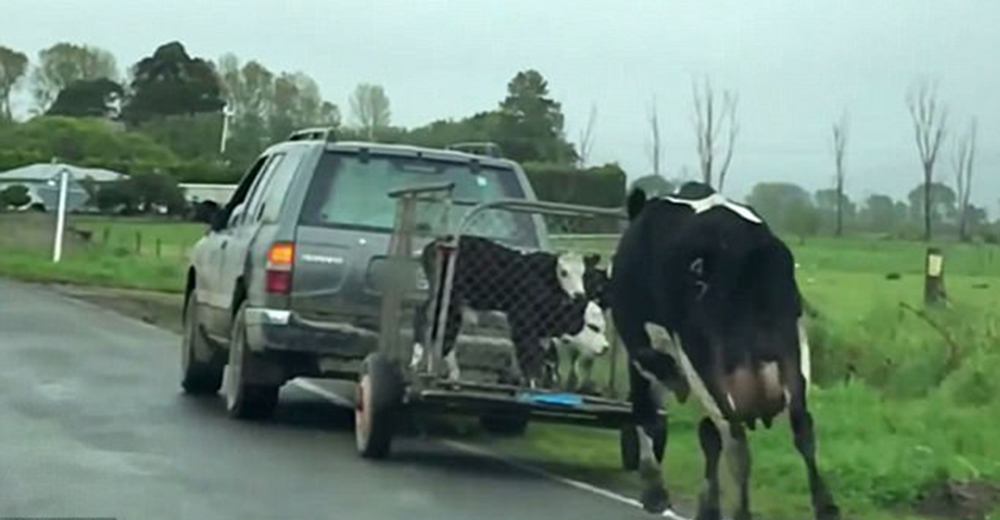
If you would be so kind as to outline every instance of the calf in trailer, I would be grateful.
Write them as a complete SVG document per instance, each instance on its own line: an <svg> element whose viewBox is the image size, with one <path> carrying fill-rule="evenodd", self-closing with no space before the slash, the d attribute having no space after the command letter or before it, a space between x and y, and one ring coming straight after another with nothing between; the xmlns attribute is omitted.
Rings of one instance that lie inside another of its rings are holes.
<svg viewBox="0 0 1000 520"><path fill-rule="evenodd" d="M555 339L594 355L602 354L609 346L604 334L605 321L599 307L585 298L582 276L584 270L582 258L574 254L557 255L544 252L524 253L478 236L463 236L459 238L443 341L443 352L450 377L456 380L459 376L457 357L453 348L466 315L463 308L481 312L497 311L506 314L516 355L515 368L533 384L542 382L546 367L544 349ZM427 310L436 294L438 308L442 305L444 271L436 279L435 260L441 243L432 243L423 249L422 266L431 284L430 296L414 313L414 366L423 360L424 346L420 343L427 335ZM430 327L436 333L436 320Z"/></svg>
<svg viewBox="0 0 1000 520"><path fill-rule="evenodd" d="M583 276L583 284L586 297L597 305L603 314L606 323L610 325L610 302L609 297L610 275L610 268L600 268L601 257L598 253L583 256L584 271ZM596 394L597 390L592 379L592 375L595 358L577 349L570 351L569 372L566 386L569 390L587 394ZM548 361L549 365L558 367L559 361L557 353L554 348ZM606 334L610 340L614 332L609 330Z"/></svg>
<svg viewBox="0 0 1000 520"><path fill-rule="evenodd" d="M746 430L754 428L759 420L768 428L776 415L788 408L796 448L804 459L816 519L839 520L839 511L817 467L813 420L807 406L808 348L802 325L802 303L794 276L794 260L789 249L751 209L728 201L701 183L685 186L686 191L701 191L700 196L685 198L683 193L649 201L641 190L634 190L628 201L629 224L615 255L611 284L611 305L614 324L630 356L630 396L640 441L640 472L644 485L641 502L648 511L659 513L670 506L653 440L660 401L659 385L683 378L707 411L699 426L699 438L705 457L706 486L700 498L697 520L720 520L718 465L725 446L740 492L736 520L750 519L748 488L750 461Z"/></svg>

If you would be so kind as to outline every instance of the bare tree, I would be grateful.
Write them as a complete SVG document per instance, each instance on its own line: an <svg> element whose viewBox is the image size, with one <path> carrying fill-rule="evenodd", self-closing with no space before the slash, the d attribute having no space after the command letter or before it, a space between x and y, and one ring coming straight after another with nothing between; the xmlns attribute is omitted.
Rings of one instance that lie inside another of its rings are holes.
<svg viewBox="0 0 1000 520"><path fill-rule="evenodd" d="M663 154L659 120L658 115L658 111L655 96L647 108L647 122L650 127L650 141L648 144L647 152L650 160L653 175L661 176L662 173L661 168Z"/></svg>
<svg viewBox="0 0 1000 520"><path fill-rule="evenodd" d="M579 141L579 161L581 167L585 167L588 163L590 153L592 149L594 128L596 124L597 112L597 105L592 103L585 128L580 132Z"/></svg>
<svg viewBox="0 0 1000 520"><path fill-rule="evenodd" d="M930 241L932 237L932 190L933 172L941 145L946 135L946 129L947 109L938 103L936 88L925 81L921 81L909 92L907 102L913 122L915 138L923 169L924 191L924 241Z"/></svg>
<svg viewBox="0 0 1000 520"><path fill-rule="evenodd" d="M960 240L968 241L968 214L973 173L973 165L976 145L977 123L974 118L970 123L968 131L956 144L955 153L953 157L953 164L956 180L958 203L959 228Z"/></svg>
<svg viewBox="0 0 1000 520"><path fill-rule="evenodd" d="M843 229L844 182L846 172L844 166L844 161L847 138L847 113L845 112L842 116L839 122L833 125L833 139L832 143L836 170L835 176L836 206L836 223L835 234L838 236L842 235Z"/></svg>
<svg viewBox="0 0 1000 520"><path fill-rule="evenodd" d="M727 90L723 92L721 106L717 106L717 101L710 81L706 79L701 87L696 83L693 84L693 96L695 112L695 128L697 140L697 146L703 182L712 186L714 179L718 180L717 189L720 193L723 189L725 180L732 158L734 145L739 129L736 117L738 98L735 94ZM716 173L716 155L721 155L722 162ZM722 141L722 130L727 129L725 141Z"/></svg>
<svg viewBox="0 0 1000 520"><path fill-rule="evenodd" d="M349 101L352 114L355 122L369 140L374 140L379 132L389 127L391 120L390 101L381 85L361 83L356 88Z"/></svg>

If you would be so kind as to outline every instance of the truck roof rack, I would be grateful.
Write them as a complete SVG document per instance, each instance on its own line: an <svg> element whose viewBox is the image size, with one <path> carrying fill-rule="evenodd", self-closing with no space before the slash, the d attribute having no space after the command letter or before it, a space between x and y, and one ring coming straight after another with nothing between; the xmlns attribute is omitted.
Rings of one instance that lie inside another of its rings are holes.
<svg viewBox="0 0 1000 520"><path fill-rule="evenodd" d="M334 143L336 135L334 127L315 127L313 128L309 128L297 130L291 133L287 139L287 141L320 140Z"/></svg>
<svg viewBox="0 0 1000 520"><path fill-rule="evenodd" d="M457 151L495 158L503 158L502 150L498 144L491 142L461 142L452 144L446 147L447 150Z"/></svg>

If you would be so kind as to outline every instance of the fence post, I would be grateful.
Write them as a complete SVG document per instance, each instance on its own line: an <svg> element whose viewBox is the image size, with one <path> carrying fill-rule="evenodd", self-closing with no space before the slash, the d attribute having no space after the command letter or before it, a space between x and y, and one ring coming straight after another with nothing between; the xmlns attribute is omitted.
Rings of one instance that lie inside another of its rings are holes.
<svg viewBox="0 0 1000 520"><path fill-rule="evenodd" d="M944 277L944 261L943 254L940 248L934 247L929 247L926 252L925 271L925 286L924 297L926 305L936 305L942 303L946 300L946 295Z"/></svg>
<svg viewBox="0 0 1000 520"><path fill-rule="evenodd" d="M135 254L139 255L141 252L142 235L140 231L136 231L135 236Z"/></svg>
<svg viewBox="0 0 1000 520"><path fill-rule="evenodd" d="M103 228L102 239L103 243L102 244L103 246L107 246L109 241L110 235L110 229L109 227L105 227Z"/></svg>
<svg viewBox="0 0 1000 520"><path fill-rule="evenodd" d="M161 246L162 248L161 238L157 237L156 239L155 246L155 253L157 258L161 258Z"/></svg>

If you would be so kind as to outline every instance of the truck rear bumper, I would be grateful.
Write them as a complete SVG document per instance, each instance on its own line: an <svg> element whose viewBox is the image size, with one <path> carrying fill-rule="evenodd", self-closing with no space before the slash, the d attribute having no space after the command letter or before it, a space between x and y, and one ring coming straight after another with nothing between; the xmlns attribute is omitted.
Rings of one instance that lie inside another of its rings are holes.
<svg viewBox="0 0 1000 520"><path fill-rule="evenodd" d="M284 359L291 377L298 376L322 377L354 377L364 357L379 348L379 336L377 332L368 328L363 328L344 322L322 322L304 319L291 311L262 308L247 308L245 316L247 344L251 351L271 357ZM456 347L463 370L493 370L509 365L513 351L509 339L502 337L489 337L477 335L467 335L463 333L457 338ZM401 344L408 347L412 339L412 331L408 326L399 331ZM404 347L404 352L399 353L402 359L408 359L409 349Z"/></svg>
<svg viewBox="0 0 1000 520"><path fill-rule="evenodd" d="M247 340L251 350L259 352L269 350L292 351L349 358L362 358L377 346L378 336L376 332L344 323L323 323L305 320L298 317L290 311L261 308L251 308L246 310Z"/></svg>

